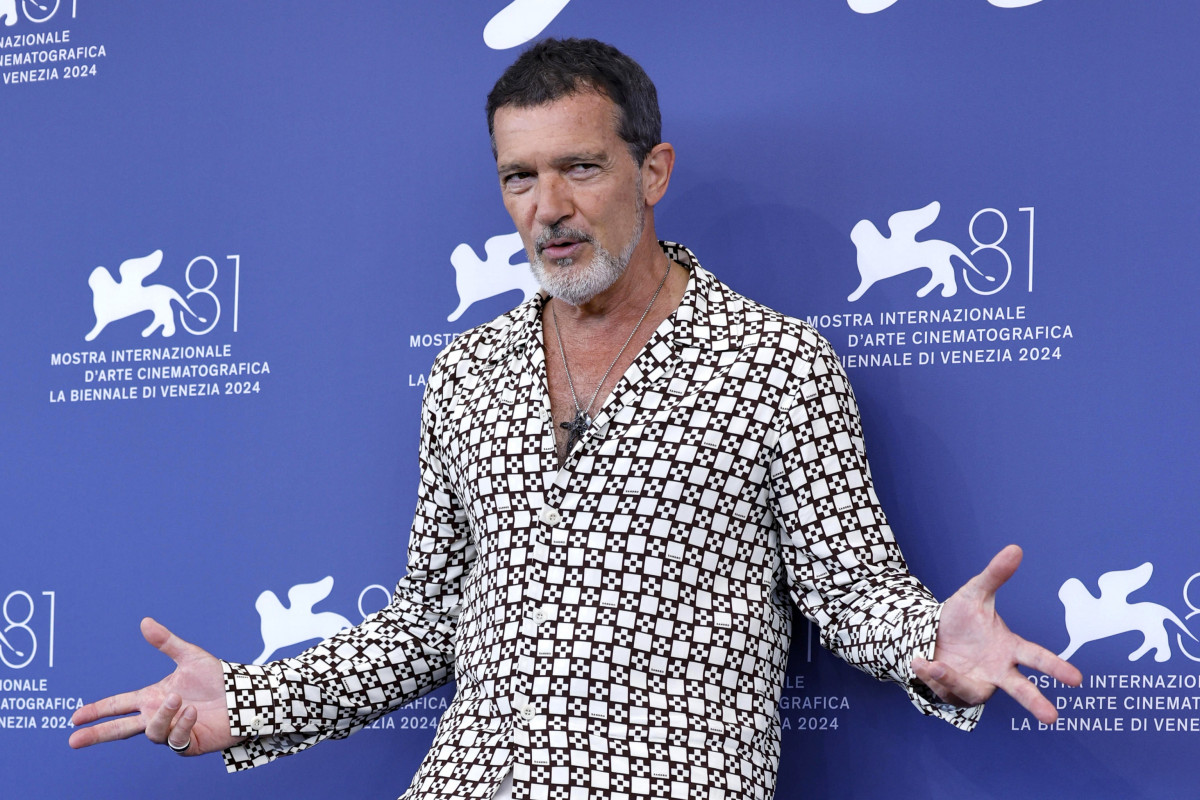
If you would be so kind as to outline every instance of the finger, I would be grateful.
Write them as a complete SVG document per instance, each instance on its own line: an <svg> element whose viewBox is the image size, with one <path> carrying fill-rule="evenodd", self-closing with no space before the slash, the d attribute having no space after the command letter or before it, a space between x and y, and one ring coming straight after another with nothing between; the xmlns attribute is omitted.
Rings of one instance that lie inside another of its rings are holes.
<svg viewBox="0 0 1200 800"><path fill-rule="evenodd" d="M972 679L939 661L930 661L918 664L919 659L913 659L914 673L941 697L954 704L968 706L977 705L988 700L996 688L988 683Z"/></svg>
<svg viewBox="0 0 1200 800"><path fill-rule="evenodd" d="M1012 544L1004 548L994 556L985 569L970 582L981 592L994 595L999 588L1012 577L1021 563L1023 552L1019 546Z"/></svg>
<svg viewBox="0 0 1200 800"><path fill-rule="evenodd" d="M128 714L139 710L138 700L139 702L138 692L128 692L112 696L80 707L72 714L72 723L76 725L88 724L102 718Z"/></svg>
<svg viewBox="0 0 1200 800"><path fill-rule="evenodd" d="M106 742L129 738L143 732L145 716L139 715L124 717L106 722L93 726L79 729L72 733L69 739L70 746L76 749Z"/></svg>
<svg viewBox="0 0 1200 800"><path fill-rule="evenodd" d="M194 646L175 635L165 627L152 618L146 617L141 622L141 632L148 643L178 663Z"/></svg>
<svg viewBox="0 0 1200 800"><path fill-rule="evenodd" d="M167 744L177 751L188 746L191 742L191 736L192 730L198 718L198 712L194 706L190 706L183 711L174 727L168 735Z"/></svg>
<svg viewBox="0 0 1200 800"><path fill-rule="evenodd" d="M1014 669L1013 674L1003 681L1001 688L1042 723L1051 724L1057 719L1058 713L1053 704L1029 681L1022 675Z"/></svg>
<svg viewBox="0 0 1200 800"><path fill-rule="evenodd" d="M1053 678L1057 681L1072 686L1079 686L1082 682L1082 674L1078 668L1041 646L1018 637L1019 643L1016 649L1016 659L1018 663L1041 672Z"/></svg>
<svg viewBox="0 0 1200 800"><path fill-rule="evenodd" d="M182 698L177 694L171 692L150 719L145 728L146 737L153 742L160 744L165 743L172 727L173 722L182 704Z"/></svg>

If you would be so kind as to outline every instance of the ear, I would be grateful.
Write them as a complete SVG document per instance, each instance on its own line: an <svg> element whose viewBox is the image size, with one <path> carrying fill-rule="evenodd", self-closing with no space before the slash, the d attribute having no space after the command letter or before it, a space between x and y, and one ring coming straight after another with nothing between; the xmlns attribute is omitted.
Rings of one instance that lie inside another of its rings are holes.
<svg viewBox="0 0 1200 800"><path fill-rule="evenodd" d="M675 152L672 145L664 142L657 145L648 153L641 166L641 174L645 201L647 205L652 207L658 203L666 193L675 160Z"/></svg>

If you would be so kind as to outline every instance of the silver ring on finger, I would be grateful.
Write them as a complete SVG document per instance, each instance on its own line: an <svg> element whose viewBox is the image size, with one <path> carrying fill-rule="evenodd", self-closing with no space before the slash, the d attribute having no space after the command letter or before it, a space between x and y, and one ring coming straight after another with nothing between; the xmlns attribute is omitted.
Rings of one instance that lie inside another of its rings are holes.
<svg viewBox="0 0 1200 800"><path fill-rule="evenodd" d="M181 746L178 746L171 742L169 738L167 739L166 743L169 748L177 754L185 754L189 749L191 745L191 739L189 736L189 740Z"/></svg>

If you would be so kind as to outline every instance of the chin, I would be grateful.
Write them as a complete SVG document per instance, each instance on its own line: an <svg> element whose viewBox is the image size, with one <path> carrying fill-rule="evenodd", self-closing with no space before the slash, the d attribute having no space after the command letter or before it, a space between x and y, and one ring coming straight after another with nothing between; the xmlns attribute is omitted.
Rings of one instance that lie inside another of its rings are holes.
<svg viewBox="0 0 1200 800"><path fill-rule="evenodd" d="M586 303L615 284L623 272L627 262L617 261L601 248L591 260L577 263L577 259L572 256L547 263L539 258L530 262L531 269L538 283L546 293L569 304L577 307Z"/></svg>

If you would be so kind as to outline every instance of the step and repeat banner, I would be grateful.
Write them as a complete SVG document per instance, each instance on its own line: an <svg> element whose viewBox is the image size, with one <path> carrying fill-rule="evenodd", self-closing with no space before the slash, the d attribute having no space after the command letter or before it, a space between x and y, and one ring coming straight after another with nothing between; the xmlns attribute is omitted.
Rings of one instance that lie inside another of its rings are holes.
<svg viewBox="0 0 1200 800"><path fill-rule="evenodd" d="M1200 467L1196 334L1200 89L1200 14L1191 0L745 0L515 0L245 3L0 0L0 450L4 556L0 564L0 795L7 797L392 798L405 790L453 688L448 686L345 740L232 777L215 757L182 760L143 739L77 752L68 749L69 717L79 703L158 680L171 665L138 635L145 614L226 659L258 663L297 651L383 606L400 574L415 497L418 409L428 369L439 348L533 292L520 243L501 205L484 117L484 95L525 43L543 35L600 37L636 57L656 82L678 167L656 223L737 290L812 322L834 343L857 389L879 491L913 569L944 598L1011 541L1026 548L1025 564L998 598L1012 628L1071 657L1086 675L1081 689L1036 680L1061 711L1056 725L1040 725L1005 696L992 700L974 734L919 716L897 688L878 684L820 650L807 623L798 622L781 712L785 744L778 797L1181 797L1197 792L1190 764L1200 740L1200 566L1195 504Z"/></svg>

